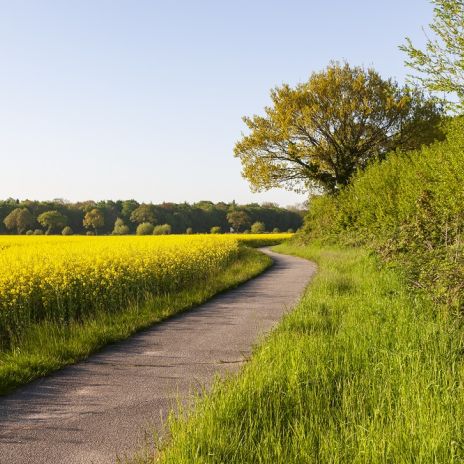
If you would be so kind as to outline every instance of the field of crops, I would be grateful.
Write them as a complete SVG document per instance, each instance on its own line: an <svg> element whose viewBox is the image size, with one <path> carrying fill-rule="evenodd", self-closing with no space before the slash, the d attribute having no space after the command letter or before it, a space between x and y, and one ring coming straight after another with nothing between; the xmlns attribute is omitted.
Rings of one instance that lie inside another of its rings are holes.
<svg viewBox="0 0 464 464"><path fill-rule="evenodd" d="M149 294L164 294L188 287L225 268L237 255L240 241L245 241L252 246L264 243L267 237L272 242L288 238L288 234L267 235L215 235L120 237L0 236L0 350L16 344L15 339L30 325L45 320L64 324L87 317L100 310L108 312L117 311L131 303L141 301Z"/></svg>

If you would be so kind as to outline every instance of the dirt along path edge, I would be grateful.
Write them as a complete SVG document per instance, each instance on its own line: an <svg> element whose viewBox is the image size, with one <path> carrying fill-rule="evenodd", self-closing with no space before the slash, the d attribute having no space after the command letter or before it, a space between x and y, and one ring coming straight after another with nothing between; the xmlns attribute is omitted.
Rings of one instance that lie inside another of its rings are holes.
<svg viewBox="0 0 464 464"><path fill-rule="evenodd" d="M219 295L196 308L171 318L133 336L127 340L110 346L82 362L64 369L19 389L11 395L0 398L0 464L90 464L114 464L117 455L131 454L137 450L145 438L143 432L154 428L160 431L162 422L179 398L187 400L194 388L210 386L215 374L236 371L250 353L253 345L276 324L279 320L296 302L315 272L315 264L300 258L275 253L268 249L261 250L273 258L274 264L268 271L234 289Z"/></svg>

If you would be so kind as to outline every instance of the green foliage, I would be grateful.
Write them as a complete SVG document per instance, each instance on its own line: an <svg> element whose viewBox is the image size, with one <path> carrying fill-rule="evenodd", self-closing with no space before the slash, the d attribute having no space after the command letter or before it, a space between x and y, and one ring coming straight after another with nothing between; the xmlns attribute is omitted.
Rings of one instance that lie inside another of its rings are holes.
<svg viewBox="0 0 464 464"><path fill-rule="evenodd" d="M274 228L272 231L272 233L280 233L280 229L278 228Z"/></svg>
<svg viewBox="0 0 464 464"><path fill-rule="evenodd" d="M152 235L154 230L154 228L153 224L147 222L143 222L145 223L142 223L137 226L136 233L138 235Z"/></svg>
<svg viewBox="0 0 464 464"><path fill-rule="evenodd" d="M364 250L329 247L299 247L284 245L279 249L317 261L319 271L299 304L257 348L238 376L216 381L209 395L198 395L196 407L171 416L166 440L160 443L161 449L154 459L152 448L136 463L183 464L192 463L207 464L233 463L313 464L457 463L464 461L464 449L461 445L464 418L462 330L459 323L453 323L443 314L438 314L434 305L420 293L412 294L403 279Z"/></svg>
<svg viewBox="0 0 464 464"><path fill-rule="evenodd" d="M130 219L133 212L134 211L140 206L138 202L132 199L133 200L128 200L121 202L120 213L120 214L124 221L128 222Z"/></svg>
<svg viewBox="0 0 464 464"><path fill-rule="evenodd" d="M8 230L16 229L19 234L25 233L26 229L35 223L32 215L27 208L16 208L8 214L5 218L3 222Z"/></svg>
<svg viewBox="0 0 464 464"><path fill-rule="evenodd" d="M105 223L103 213L99 209L95 208L86 213L84 217L83 222L84 227L89 228L93 228L96 235L99 228L103 227Z"/></svg>
<svg viewBox="0 0 464 464"><path fill-rule="evenodd" d="M286 230L290 227L296 230L302 225L303 213L299 208L283 208L271 203L239 205L234 202L230 203L202 201L194 204L182 203L165 203L154 205L145 205L141 210L147 209L155 215L157 224L170 224L172 228L172 233L182 234L191 229L196 233L208 233L213 226L220 226L222 231L228 231L230 226L226 215L232 211L244 211L250 218L250 224L257 221L264 222L270 230L276 227L282 230ZM47 201L18 201L10 199L0 201L0 233L17 233L17 226L7 229L3 221L13 210L25 208L32 214L33 223L25 227L21 233L36 226L37 217L46 212L55 211L66 218L66 224L55 226L50 230L48 224L44 227L51 233L60 232L65 225L69 225L76 234L85 234L87 229L83 224L85 214L96 208L102 213L104 220L103 226L98 227L97 234L114 234L114 225L119 217L129 229L128 233L135 233L137 222L132 222L130 218L135 210L142 206L134 200L120 201L115 202L110 200L97 202L91 201L72 203L61 200ZM123 227L122 232L127 233L127 229ZM134 216L134 218L139 215L140 209Z"/></svg>
<svg viewBox="0 0 464 464"><path fill-rule="evenodd" d="M172 230L172 227L168 224L162 224L164 225L159 225L154 227L153 231L153 235L166 235L171 234Z"/></svg>
<svg viewBox="0 0 464 464"><path fill-rule="evenodd" d="M443 137L438 126L443 109L435 100L428 98L418 89L402 87L392 80L384 80L375 70L332 63L324 71L312 74L309 80L293 88L286 84L271 91L272 107L265 107L265 116L244 117L244 121L250 131L235 145L235 154L242 162L244 176L256 191L285 186L291 189L321 189L333 193L348 184L356 170L363 169L374 159L382 159L388 152L397 148L413 149Z"/></svg>
<svg viewBox="0 0 464 464"><path fill-rule="evenodd" d="M349 187L345 189L336 197L323 197L313 200L302 233L302 237L342 240L350 243L367 244L382 254L385 258L398 260L417 286L425 287L438 299L457 308L463 308L464 256L464 119L457 118L449 123L447 140L415 152L399 152L391 154L386 161L373 163L366 171L358 174Z"/></svg>
<svg viewBox="0 0 464 464"><path fill-rule="evenodd" d="M51 211L47 211L43 213L38 216L37 221L43 226L47 228L46 234L51 234L54 230L58 230L64 227L67 223L67 218L57 210L53 210Z"/></svg>
<svg viewBox="0 0 464 464"><path fill-rule="evenodd" d="M249 215L245 211L239 210L233 210L227 214L227 219L229 223L236 232L242 231L248 227L251 223L251 219Z"/></svg>
<svg viewBox="0 0 464 464"><path fill-rule="evenodd" d="M210 233L213 234L220 234L221 232L221 227L219 226L215 226L211 228Z"/></svg>
<svg viewBox="0 0 464 464"><path fill-rule="evenodd" d="M130 229L129 228L125 223L123 219L119 218L115 220L114 228L112 234L115 235L126 235L130 233Z"/></svg>
<svg viewBox="0 0 464 464"><path fill-rule="evenodd" d="M61 232L63 236L68 236L73 235L74 232L70 226L67 226L63 228L62 232Z"/></svg>
<svg viewBox="0 0 464 464"><path fill-rule="evenodd" d="M33 230L30 229L26 231L25 235L32 235L34 234Z"/></svg>
<svg viewBox="0 0 464 464"><path fill-rule="evenodd" d="M189 235L192 234L193 234L193 229L190 227L188 227L185 232L185 233Z"/></svg>
<svg viewBox="0 0 464 464"><path fill-rule="evenodd" d="M153 204L142 204L133 211L130 217L130 220L138 224L146 223L157 224L157 219L156 210Z"/></svg>
<svg viewBox="0 0 464 464"><path fill-rule="evenodd" d="M35 229L33 233L35 235L43 235L44 233L42 229Z"/></svg>
<svg viewBox="0 0 464 464"><path fill-rule="evenodd" d="M254 234L264 233L266 230L265 224L262 222L256 222L252 224L251 229L251 233Z"/></svg>
<svg viewBox="0 0 464 464"><path fill-rule="evenodd" d="M415 47L410 39L406 38L406 44L399 48L408 54L409 58L406 64L421 74L414 77L432 91L444 92L454 94L458 97L460 103L449 102L450 107L459 110L464 110L464 0L432 0L435 5L433 23L429 26L435 36L431 38L427 37L425 50L421 50Z"/></svg>

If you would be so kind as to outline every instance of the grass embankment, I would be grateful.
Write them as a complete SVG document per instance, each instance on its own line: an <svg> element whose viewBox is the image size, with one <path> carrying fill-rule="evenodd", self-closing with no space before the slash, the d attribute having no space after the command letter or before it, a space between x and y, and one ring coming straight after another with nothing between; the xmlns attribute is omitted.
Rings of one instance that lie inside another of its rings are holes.
<svg viewBox="0 0 464 464"><path fill-rule="evenodd" d="M188 309L202 303L218 293L235 286L259 274L272 264L271 259L258 251L242 247L236 260L225 269L186 289L152 297L137 305L130 305L124 309L115 312L99 311L87 316L82 321L65 324L43 321L30 327L21 334L20 344L13 349L0 352L0 394L5 394L18 386L65 366L85 358L105 345L128 337L137 331L147 327L172 315Z"/></svg>
<svg viewBox="0 0 464 464"><path fill-rule="evenodd" d="M136 462L185 463L367 463L456 463L464 460L463 332L458 321L450 318L421 293L412 294L399 273L385 267L374 257L362 249L311 246L304 248L284 243L277 250L315 260L320 270L300 303L254 353L250 361L238 376L216 383L209 395L199 400L195 408L186 414L188 419L170 419L168 443L163 445L157 461L153 456L141 458Z"/></svg>

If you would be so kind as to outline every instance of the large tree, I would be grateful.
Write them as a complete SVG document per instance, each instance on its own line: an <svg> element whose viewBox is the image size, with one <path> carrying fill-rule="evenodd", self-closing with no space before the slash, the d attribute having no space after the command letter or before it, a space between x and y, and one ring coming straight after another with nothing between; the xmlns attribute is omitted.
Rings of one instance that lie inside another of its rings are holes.
<svg viewBox="0 0 464 464"><path fill-rule="evenodd" d="M34 220L32 215L27 208L14 208L5 218L3 222L8 230L16 229L19 234L25 233L26 229L34 224Z"/></svg>
<svg viewBox="0 0 464 464"><path fill-rule="evenodd" d="M351 67L347 64L332 63L322 72L313 73L307 82L291 87L286 84L271 91L272 106L265 108L265 116L243 117L250 131L235 145L235 156L241 159L243 169L242 173L249 181L253 189L258 191L276 187L284 187L295 190L303 190L316 187L333 193L346 184L357 169L364 168L372 159L384 157L386 153L399 147L412 149L436 139L441 134L437 127L442 113L441 107L435 100L427 98L418 90L400 86L391 79L385 80L375 70L358 67Z"/></svg>
<svg viewBox="0 0 464 464"><path fill-rule="evenodd" d="M227 219L229 223L236 232L242 231L243 230L250 226L251 222L250 216L244 211L236 210L232 210L227 215Z"/></svg>
<svg viewBox="0 0 464 464"><path fill-rule="evenodd" d="M54 230L60 229L67 225L67 217L58 211L56 210L50 210L52 211L47 211L39 215L37 220L42 226L47 227L47 234L50 234Z"/></svg>
<svg viewBox="0 0 464 464"><path fill-rule="evenodd" d="M432 91L443 92L457 96L458 101L450 102L450 106L455 109L464 110L464 0L434 0L431 2L435 5L433 22L429 25L433 35L428 36L424 50L419 49L414 46L408 37L405 44L399 48L408 54L409 58L405 63L420 74L411 77L419 81Z"/></svg>
<svg viewBox="0 0 464 464"><path fill-rule="evenodd" d="M83 222L84 227L89 228L87 229L93 228L96 235L99 229L103 227L105 222L104 220L104 216L101 210L94 208L86 213L84 217Z"/></svg>
<svg viewBox="0 0 464 464"><path fill-rule="evenodd" d="M155 206L151 204L142 204L132 211L130 216L130 220L135 223L139 224L146 223L150 223L154 225L157 223L157 219L156 210Z"/></svg>

